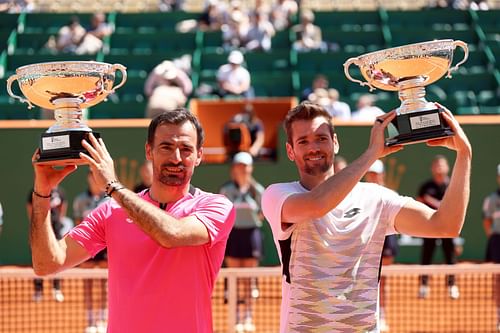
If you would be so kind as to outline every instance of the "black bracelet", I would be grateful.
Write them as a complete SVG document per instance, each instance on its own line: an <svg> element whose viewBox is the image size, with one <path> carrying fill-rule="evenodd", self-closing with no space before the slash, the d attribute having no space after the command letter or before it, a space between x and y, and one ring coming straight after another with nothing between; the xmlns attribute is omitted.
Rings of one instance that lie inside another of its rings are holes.
<svg viewBox="0 0 500 333"><path fill-rule="evenodd" d="M109 197L111 197L114 192L117 191L124 189L126 188L118 182L115 182L115 183L111 185L111 189L105 194Z"/></svg>
<svg viewBox="0 0 500 333"><path fill-rule="evenodd" d="M38 193L34 190L31 192L36 196L42 198L47 199L51 197L51 194L50 194L46 196L42 195Z"/></svg>
<svg viewBox="0 0 500 333"><path fill-rule="evenodd" d="M109 182L106 185L105 189L105 193L109 195L110 188L114 185L112 184L119 183L118 180L113 180Z"/></svg>

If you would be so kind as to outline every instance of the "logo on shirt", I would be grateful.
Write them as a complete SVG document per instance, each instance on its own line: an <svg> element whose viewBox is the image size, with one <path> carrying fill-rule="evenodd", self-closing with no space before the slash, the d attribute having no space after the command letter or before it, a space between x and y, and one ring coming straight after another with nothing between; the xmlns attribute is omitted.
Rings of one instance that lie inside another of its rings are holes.
<svg viewBox="0 0 500 333"><path fill-rule="evenodd" d="M359 208L353 208L351 209L344 214L344 218L351 218L360 213L361 209Z"/></svg>

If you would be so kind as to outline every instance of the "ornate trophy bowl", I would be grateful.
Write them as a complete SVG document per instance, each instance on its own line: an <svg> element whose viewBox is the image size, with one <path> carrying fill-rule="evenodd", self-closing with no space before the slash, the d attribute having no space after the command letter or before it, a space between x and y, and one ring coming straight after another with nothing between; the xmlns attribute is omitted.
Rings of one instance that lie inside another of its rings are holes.
<svg viewBox="0 0 500 333"><path fill-rule="evenodd" d="M28 104L28 108L32 108L33 104L46 109L54 110L56 122L41 136L40 147L40 158L35 162L54 165L77 164L85 164L79 156L79 152L86 152L81 143L90 133L99 138L99 133L93 132L83 121L82 109L93 106L103 101L106 97L124 84L127 78L126 68L119 64L111 64L89 61L64 61L41 63L23 66L17 69L15 74L7 79L7 90L10 96ZM16 79L25 98L17 96L12 92L11 86ZM118 69L122 74L122 80L117 86L113 87L115 80L115 73Z"/></svg>
<svg viewBox="0 0 500 333"><path fill-rule="evenodd" d="M396 111L397 117L392 121L398 132L396 136L386 139L386 144L390 146L394 145L415 143L453 135L454 133L443 119L441 114L442 110L433 103L428 102L425 98L425 86L429 85L438 80L446 74L446 78L451 78L451 73L468 59L468 50L467 43L446 39L412 44L378 51L362 55L358 57L348 59L344 64L344 72L348 79L361 85L369 87L371 92L375 88L392 91L398 91L401 104ZM366 82L352 78L349 72L349 68L352 63L358 66ZM454 50L458 46L464 50L464 57L458 64L451 68Z"/></svg>

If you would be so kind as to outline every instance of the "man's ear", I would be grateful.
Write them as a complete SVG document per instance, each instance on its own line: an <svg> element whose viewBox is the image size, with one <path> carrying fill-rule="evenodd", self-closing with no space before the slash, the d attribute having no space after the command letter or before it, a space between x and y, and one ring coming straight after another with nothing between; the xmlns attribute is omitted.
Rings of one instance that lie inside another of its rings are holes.
<svg viewBox="0 0 500 333"><path fill-rule="evenodd" d="M203 154L203 149L201 146L201 148L197 150L197 157L195 162L195 166L199 166L202 160Z"/></svg>
<svg viewBox="0 0 500 333"><path fill-rule="evenodd" d="M289 159L289 160L293 162L295 159L295 158L292 145L287 142L286 143L286 149L287 155Z"/></svg>
<svg viewBox="0 0 500 333"><path fill-rule="evenodd" d="M146 159L150 161L154 160L152 158L152 149L151 145L147 142L145 144L145 151Z"/></svg>

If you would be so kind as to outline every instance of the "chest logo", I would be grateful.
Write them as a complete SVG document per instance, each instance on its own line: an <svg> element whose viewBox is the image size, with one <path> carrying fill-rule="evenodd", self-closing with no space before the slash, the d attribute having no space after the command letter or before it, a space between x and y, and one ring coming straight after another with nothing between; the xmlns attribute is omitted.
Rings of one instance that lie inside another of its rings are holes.
<svg viewBox="0 0 500 333"><path fill-rule="evenodd" d="M351 209L346 212L345 211L344 218L351 218L360 213L361 209L359 208L353 208Z"/></svg>

